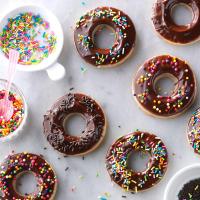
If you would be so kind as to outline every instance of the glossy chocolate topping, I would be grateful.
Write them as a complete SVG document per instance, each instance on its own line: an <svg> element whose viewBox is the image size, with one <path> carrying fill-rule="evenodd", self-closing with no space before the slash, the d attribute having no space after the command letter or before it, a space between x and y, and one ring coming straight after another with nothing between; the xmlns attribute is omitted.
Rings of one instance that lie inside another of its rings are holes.
<svg viewBox="0 0 200 200"><path fill-rule="evenodd" d="M154 6L153 11L153 18L152 18L154 26L157 32L164 38L174 43L185 44L189 43L194 41L200 37L200 1L198 0L157 0L157 1ZM184 4L190 7L192 11L193 15L193 18L191 23L186 25L179 25L175 24L171 13L172 13L172 9L179 4Z"/></svg>
<svg viewBox="0 0 200 200"><path fill-rule="evenodd" d="M48 200L53 199L53 197L55 193L57 182L57 180L53 170L51 167L44 159L37 155L29 153L21 153L8 156L5 161L1 164L0 169L1 167L0 176L0 184L1 192L2 190L4 196L3 199L6 200L18 199L23 200L28 200L30 199L35 200L39 200L43 199ZM38 181L38 192L24 196L18 193L15 188L16 178L25 172L32 172L35 176Z"/></svg>
<svg viewBox="0 0 200 200"><path fill-rule="evenodd" d="M176 115L184 111L190 106L194 99L196 94L196 84L194 75L191 69L187 63L175 57L172 57L168 55L162 55L153 58L147 61L141 66L136 75L133 86L134 94L135 98L140 105L151 114L156 115L160 117L167 117L171 116ZM155 89L155 80L162 76L169 76L173 77L176 81L173 91L171 96L162 96L158 94Z"/></svg>
<svg viewBox="0 0 200 200"><path fill-rule="evenodd" d="M128 56L131 52L135 45L136 32L133 24L130 18L126 14L119 10L114 8L108 7L99 7L93 10L92 10L84 15L80 19L77 23L76 28L74 32L74 39L76 47L81 57L91 64L95 66L115 65L120 62ZM116 35L116 40L113 46L109 49L101 49L94 45L94 32L99 25L107 25L113 28Z"/></svg>
<svg viewBox="0 0 200 200"><path fill-rule="evenodd" d="M73 94L70 93L57 100L57 101L47 113L44 117L44 121L43 123L44 129L44 133L47 138L48 142L58 151L67 155L77 155L84 154L88 152L93 148L97 146L101 142L103 135L104 137L106 123L104 114L101 108L94 100L87 96L79 93ZM86 122L86 126L85 130L79 137L75 136L72 136L65 132L64 127L64 122L72 113L76 114L76 113L80 114L85 118Z"/></svg>
<svg viewBox="0 0 200 200"><path fill-rule="evenodd" d="M192 115L188 124L188 127L187 131L188 135L188 139L190 144L194 150L195 153L200 154L200 108L198 108Z"/></svg>
<svg viewBox="0 0 200 200"><path fill-rule="evenodd" d="M137 131L139 132L132 133L124 136L118 139L110 148L107 154L106 159L106 164L108 172L112 180L125 190L130 191L136 192L145 190L152 187L162 179L164 175L167 168L168 160L167 150L163 142L159 138L154 135L147 133ZM133 170L128 168L128 161L129 155L134 151L138 151L150 153L151 157L148 163L145 171L141 172L136 172Z"/></svg>

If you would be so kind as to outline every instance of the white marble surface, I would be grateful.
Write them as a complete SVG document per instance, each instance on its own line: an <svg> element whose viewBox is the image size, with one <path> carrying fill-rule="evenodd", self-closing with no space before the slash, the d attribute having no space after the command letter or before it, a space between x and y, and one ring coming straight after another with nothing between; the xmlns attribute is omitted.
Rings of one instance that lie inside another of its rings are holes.
<svg viewBox="0 0 200 200"><path fill-rule="evenodd" d="M173 119L168 119L162 120L150 117L140 110L133 99L131 93L131 84L133 76L136 72L140 64L150 57L164 53L175 55L187 60L191 65L195 72L199 83L200 64L199 60L200 46L200 42L187 46L174 46L167 43L160 39L155 33L151 23L152 5L155 0L84 0L85 6L81 4L82 0L34 0L33 2L39 5L44 5L55 13L61 22L64 30L65 38L65 43L64 48L59 60L66 68L67 75L63 80L56 82L50 81L45 72L26 73L18 72L15 82L23 91L27 99L29 107L29 116L22 135L8 144L0 144L0 159L3 159L12 149L17 152L24 151L28 151L44 155L47 160L53 165L58 176L59 184L56 200L94 200L106 192L110 193L110 200L120 200L122 195L127 195L126 199L143 200L161 200L167 183L174 173L185 166L192 163L199 163L200 159L193 153L187 142L185 130L190 115L198 105L199 95L197 100L193 107L180 117ZM71 87L75 87L75 91L80 91L90 95L98 101L104 109L107 116L109 125L105 141L98 150L86 156L84 161L81 157L72 157L64 158L50 147L43 135L42 125L43 115L56 99L68 92ZM133 56L118 68L101 70L89 66L80 58L75 49L73 41L73 28L77 19L88 10L101 5L113 6L123 10L131 17L135 24L137 32L137 47ZM138 129L151 132L160 136L168 147L169 155L169 166L167 174L161 182L156 186L148 191L134 195L128 193L124 193L120 188L112 185L104 165L105 154L109 146L120 136L135 131L133 130ZM14 4L21 4L29 1L11 0L4 1L0 0L0 15L3 10ZM83 74L79 67L84 67L88 70ZM1 77L4 77L4 67L1 66ZM65 172L65 167L69 167L69 171ZM95 177L98 171L100 177ZM47 150L42 149L47 146ZM73 192L70 190L75 187ZM121 128L117 128L120 124ZM79 178L83 175L83 179Z"/></svg>

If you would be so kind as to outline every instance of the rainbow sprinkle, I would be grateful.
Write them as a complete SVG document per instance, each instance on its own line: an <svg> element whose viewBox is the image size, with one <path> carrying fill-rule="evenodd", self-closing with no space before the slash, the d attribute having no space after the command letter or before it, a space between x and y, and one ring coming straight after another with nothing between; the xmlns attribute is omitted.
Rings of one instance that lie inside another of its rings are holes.
<svg viewBox="0 0 200 200"><path fill-rule="evenodd" d="M22 99L16 94L12 92L10 92L9 95L9 100L13 102L14 112L10 120L8 121L6 121L1 115L0 118L0 138L5 137L11 134L19 127L22 122L24 118L24 104ZM0 99L3 99L5 94L5 91L3 90L1 91L0 92Z"/></svg>
<svg viewBox="0 0 200 200"><path fill-rule="evenodd" d="M8 22L0 34L0 46L3 53L8 57L9 49L16 49L20 54L19 64L27 65L38 64L46 58L52 53L55 48L56 44L56 38L53 32L49 30L50 26L49 23L43 19L40 15L36 15L32 13L26 12L28 13L19 13L16 17L8 19Z"/></svg>

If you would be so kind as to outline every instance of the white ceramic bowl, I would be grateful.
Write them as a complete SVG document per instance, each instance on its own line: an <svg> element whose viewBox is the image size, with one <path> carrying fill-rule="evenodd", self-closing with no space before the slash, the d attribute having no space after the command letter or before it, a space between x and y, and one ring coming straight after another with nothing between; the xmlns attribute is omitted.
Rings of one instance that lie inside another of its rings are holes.
<svg viewBox="0 0 200 200"><path fill-rule="evenodd" d="M52 80L58 80L64 77L65 73L65 69L62 65L57 62L57 60L61 52L63 47L63 43L64 39L63 32L61 25L57 18L52 12L45 8L40 6L34 5L26 5L22 6L18 6L17 8L13 8L5 12L0 20L0 33L4 27L7 23L8 22L8 18L12 18L16 16L21 13L27 12L31 12L35 14L40 14L40 16L50 23L50 30L54 31L57 41L54 51L46 58L40 63L32 65L24 65L18 64L17 67L18 70L30 72L44 70L46 70L49 76ZM3 65L8 66L8 59L0 49L0 59Z"/></svg>
<svg viewBox="0 0 200 200"><path fill-rule="evenodd" d="M172 177L167 186L164 193L164 200L178 200L178 194L184 185L185 184L197 178L200 178L200 164L194 164L189 166L188 166L184 168L179 171Z"/></svg>
<svg viewBox="0 0 200 200"><path fill-rule="evenodd" d="M14 84L12 83L10 91L16 94L22 99L24 106L24 117L21 123L16 130L7 136L3 137L0 137L0 142L5 142L10 140L19 135L19 134L23 128L23 126L24 126L27 119L28 111L27 104L23 94L19 88ZM7 81L3 79L0 79L0 90L1 90L5 89L6 85L6 83Z"/></svg>

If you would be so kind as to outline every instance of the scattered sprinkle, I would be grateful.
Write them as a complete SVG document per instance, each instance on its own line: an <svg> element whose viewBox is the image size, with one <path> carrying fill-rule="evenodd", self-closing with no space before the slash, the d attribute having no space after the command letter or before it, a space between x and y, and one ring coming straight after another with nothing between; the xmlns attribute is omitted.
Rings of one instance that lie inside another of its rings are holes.
<svg viewBox="0 0 200 200"><path fill-rule="evenodd" d="M98 196L98 199L101 200L109 200L107 198L102 196Z"/></svg>
<svg viewBox="0 0 200 200"><path fill-rule="evenodd" d="M68 171L69 169L69 167L67 167L66 166L65 171Z"/></svg>
<svg viewBox="0 0 200 200"><path fill-rule="evenodd" d="M99 177L100 175L98 171L96 174L96 177Z"/></svg>
<svg viewBox="0 0 200 200"><path fill-rule="evenodd" d="M73 186L71 189L72 193L73 192L76 190L76 186Z"/></svg>
<svg viewBox="0 0 200 200"><path fill-rule="evenodd" d="M79 177L80 180L83 180L84 178L83 174L82 176L81 174Z"/></svg>
<svg viewBox="0 0 200 200"><path fill-rule="evenodd" d="M109 198L110 196L111 198L111 194L109 192L105 192L104 195Z"/></svg>
<svg viewBox="0 0 200 200"><path fill-rule="evenodd" d="M87 68L83 67L80 68L82 73L85 73L87 70Z"/></svg>

